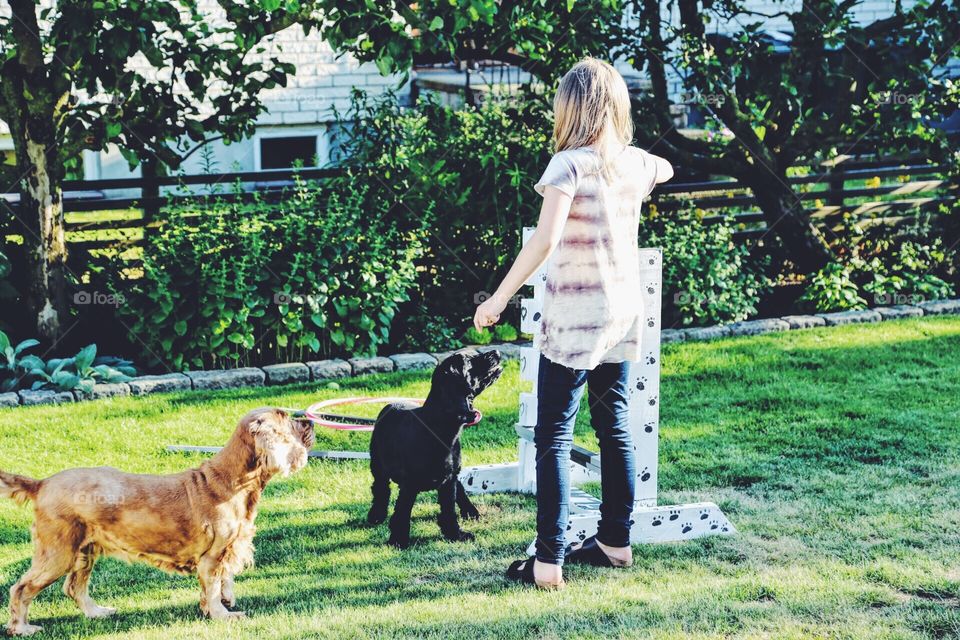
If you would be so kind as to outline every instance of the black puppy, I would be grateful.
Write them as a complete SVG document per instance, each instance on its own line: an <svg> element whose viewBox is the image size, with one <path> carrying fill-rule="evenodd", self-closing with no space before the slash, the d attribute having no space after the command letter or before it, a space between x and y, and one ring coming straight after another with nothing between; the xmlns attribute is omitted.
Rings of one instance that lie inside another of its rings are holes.
<svg viewBox="0 0 960 640"><path fill-rule="evenodd" d="M438 523L444 538L453 541L471 540L474 536L460 528L456 512L457 505L463 518L478 519L479 513L471 502L458 478L461 467L461 450L460 437L463 427L479 420L479 414L473 407L473 399L495 381L502 372L501 358L497 350L480 354L472 350L461 350L442 361L434 371L430 391L423 405L417 408L394 403L385 407L378 416L370 444L373 502L367 518L371 524L380 524L386 519L390 494L390 480L399 485L399 493L391 520L389 544L401 548L409 546L411 511L419 492L437 489L440 508Z"/></svg>

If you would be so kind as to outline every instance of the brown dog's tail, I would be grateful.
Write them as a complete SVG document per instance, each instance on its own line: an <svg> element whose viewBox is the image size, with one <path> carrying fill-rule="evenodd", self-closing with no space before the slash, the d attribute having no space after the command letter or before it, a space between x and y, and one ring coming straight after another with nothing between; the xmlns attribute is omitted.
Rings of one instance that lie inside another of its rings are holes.
<svg viewBox="0 0 960 640"><path fill-rule="evenodd" d="M19 475L7 473L0 471L0 497L7 497L12 499L21 505L30 500L35 500L40 486L40 481L34 479Z"/></svg>

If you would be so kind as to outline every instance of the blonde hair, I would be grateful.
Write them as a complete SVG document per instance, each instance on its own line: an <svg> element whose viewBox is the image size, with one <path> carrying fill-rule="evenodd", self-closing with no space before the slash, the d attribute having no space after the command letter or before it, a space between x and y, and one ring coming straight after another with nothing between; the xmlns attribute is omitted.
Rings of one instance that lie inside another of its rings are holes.
<svg viewBox="0 0 960 640"><path fill-rule="evenodd" d="M588 56L576 64L561 78L554 100L554 122L553 143L555 152L582 147L593 146L600 159L600 171L605 178L609 179L613 173L613 156L609 143L631 144L634 132L628 88L623 78L609 63Z"/></svg>

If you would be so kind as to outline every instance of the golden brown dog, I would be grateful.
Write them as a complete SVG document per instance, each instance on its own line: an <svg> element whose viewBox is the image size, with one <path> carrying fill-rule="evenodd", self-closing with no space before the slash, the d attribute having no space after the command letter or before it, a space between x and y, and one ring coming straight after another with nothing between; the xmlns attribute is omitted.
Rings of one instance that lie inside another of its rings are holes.
<svg viewBox="0 0 960 640"><path fill-rule="evenodd" d="M94 563L100 554L147 563L167 571L198 574L201 588L200 609L214 620L243 616L242 612L227 610L235 604L233 577L253 562L253 541L258 501L267 482L276 474L287 475L304 467L315 438L311 422L293 420L282 410L267 408L253 411L244 416L225 448L198 468L167 476L127 474L108 467L67 470L42 480L0 472L0 495L21 502L34 501L36 519L31 531L35 549L32 566L10 590L11 619L7 631L13 635L31 635L41 628L27 623L29 604L40 591L64 575L68 575L63 589L89 618L112 615L116 609L98 606L87 592Z"/></svg>

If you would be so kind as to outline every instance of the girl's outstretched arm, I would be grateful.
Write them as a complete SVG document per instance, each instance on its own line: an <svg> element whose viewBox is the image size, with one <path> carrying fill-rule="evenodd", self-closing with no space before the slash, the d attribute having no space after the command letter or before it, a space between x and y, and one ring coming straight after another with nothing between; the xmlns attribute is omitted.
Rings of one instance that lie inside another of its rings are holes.
<svg viewBox="0 0 960 640"><path fill-rule="evenodd" d="M547 260L560 242L564 225L570 210L573 198L556 187L547 184L544 191L544 197L539 219L535 232L521 250L509 271L494 294L478 306L474 318L474 325L477 330L495 324L511 299L523 285Z"/></svg>

